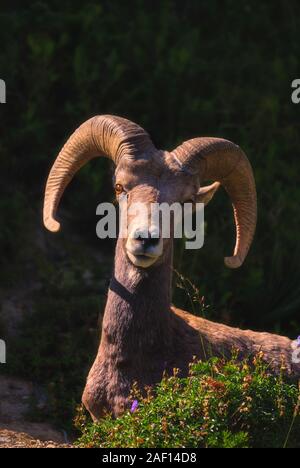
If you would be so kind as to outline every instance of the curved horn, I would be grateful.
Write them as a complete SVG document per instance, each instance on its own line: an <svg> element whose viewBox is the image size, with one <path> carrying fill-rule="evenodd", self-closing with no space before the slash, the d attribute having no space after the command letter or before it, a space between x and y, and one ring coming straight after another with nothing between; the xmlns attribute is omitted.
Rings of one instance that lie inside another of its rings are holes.
<svg viewBox="0 0 300 468"><path fill-rule="evenodd" d="M230 196L233 206L236 228L236 243L233 257L225 257L225 264L230 268L237 268L241 266L250 248L255 232L257 216L257 204L255 182L251 166L245 154L238 146L231 142L224 139L205 137L203 138L196 138L185 142L173 151L176 160L186 169L194 173L199 173L200 178L200 182L207 180L216 180L222 184Z"/></svg>
<svg viewBox="0 0 300 468"><path fill-rule="evenodd" d="M60 152L55 161L49 175L46 186L45 192L43 218L44 218L44 224L48 230L55 232L60 229L60 225L55 219L56 211L63 193L65 189L77 171L89 160L98 156L104 156L110 158L117 164L124 155L131 157L135 157L139 154L152 150L154 147L148 135L142 128L128 120L115 116L104 115L102 116L96 116L83 123L70 137Z"/></svg>

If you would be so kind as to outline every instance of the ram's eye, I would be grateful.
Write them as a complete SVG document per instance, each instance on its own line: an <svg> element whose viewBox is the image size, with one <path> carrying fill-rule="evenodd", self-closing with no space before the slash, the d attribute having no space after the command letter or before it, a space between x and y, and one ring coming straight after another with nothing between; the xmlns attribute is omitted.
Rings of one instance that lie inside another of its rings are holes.
<svg viewBox="0 0 300 468"><path fill-rule="evenodd" d="M120 184L116 184L115 187L115 191L116 195L119 195L123 193L124 191L124 189L122 185Z"/></svg>

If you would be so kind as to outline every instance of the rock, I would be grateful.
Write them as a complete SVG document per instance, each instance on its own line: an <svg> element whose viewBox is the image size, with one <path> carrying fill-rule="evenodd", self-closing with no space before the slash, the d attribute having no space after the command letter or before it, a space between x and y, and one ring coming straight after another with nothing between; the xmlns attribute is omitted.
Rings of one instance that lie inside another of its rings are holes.
<svg viewBox="0 0 300 468"><path fill-rule="evenodd" d="M5 430L0 428L0 448L74 448L72 445L56 443L52 441L46 441L44 442L38 439L35 439L25 433Z"/></svg>
<svg viewBox="0 0 300 468"><path fill-rule="evenodd" d="M48 423L44 423L42 422L36 423L29 421L26 416L30 410L29 405L35 390L33 384L20 379L1 375L0 378L0 431L3 430L12 431L18 433L24 433L36 440L45 441L53 441L54 443L63 444L65 443L65 438L63 433L55 429Z"/></svg>

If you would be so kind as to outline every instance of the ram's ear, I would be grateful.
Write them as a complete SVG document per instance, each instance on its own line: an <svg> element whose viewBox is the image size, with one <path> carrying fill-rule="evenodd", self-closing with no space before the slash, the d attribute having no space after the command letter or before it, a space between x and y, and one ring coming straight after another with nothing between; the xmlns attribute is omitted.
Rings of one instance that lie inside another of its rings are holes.
<svg viewBox="0 0 300 468"><path fill-rule="evenodd" d="M216 182L208 186L202 187L201 187L196 195L196 202L199 203L204 203L204 205L207 205L211 200L216 192L219 188L220 186L220 182Z"/></svg>

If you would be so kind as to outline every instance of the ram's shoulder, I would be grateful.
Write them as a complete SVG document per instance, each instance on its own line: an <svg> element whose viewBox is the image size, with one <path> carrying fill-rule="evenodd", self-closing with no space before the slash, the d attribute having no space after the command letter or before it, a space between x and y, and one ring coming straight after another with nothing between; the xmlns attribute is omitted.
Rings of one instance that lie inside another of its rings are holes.
<svg viewBox="0 0 300 468"><path fill-rule="evenodd" d="M178 317L183 320L189 325L196 329L201 328L202 328L205 322L205 320L186 311L178 308L172 305L171 307L171 311Z"/></svg>

